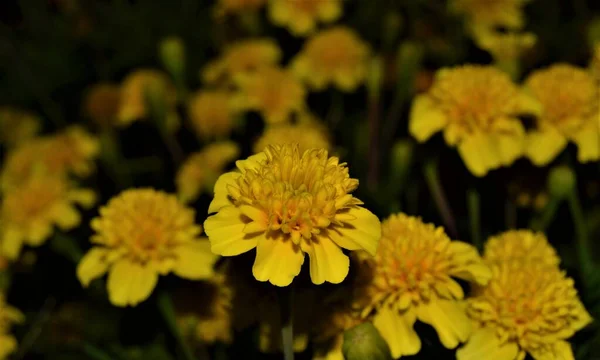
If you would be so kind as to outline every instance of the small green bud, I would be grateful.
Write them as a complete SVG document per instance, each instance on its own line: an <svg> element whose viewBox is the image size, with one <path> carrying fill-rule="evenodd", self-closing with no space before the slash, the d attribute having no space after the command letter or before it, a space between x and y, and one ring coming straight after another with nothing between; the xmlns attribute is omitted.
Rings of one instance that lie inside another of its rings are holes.
<svg viewBox="0 0 600 360"><path fill-rule="evenodd" d="M566 166L562 165L553 168L550 172L548 179L548 186L550 194L555 197L563 199L567 197L571 193L574 188L576 184L576 179L574 174L572 170Z"/></svg>
<svg viewBox="0 0 600 360"><path fill-rule="evenodd" d="M342 349L345 360L390 360L392 359L388 345L382 337L377 329L370 322L366 322L350 329L345 332Z"/></svg>
<svg viewBox="0 0 600 360"><path fill-rule="evenodd" d="M400 45L397 53L396 62L396 71L397 77L396 82L397 86L397 90L401 96L406 97L413 93L414 91L415 78L421 67L423 55L423 50L422 46L416 43L407 41Z"/></svg>
<svg viewBox="0 0 600 360"><path fill-rule="evenodd" d="M380 56L376 56L371 59L369 66L369 70L367 82L367 86L369 97L372 99L379 99L380 95L383 78L383 71L384 67L382 58Z"/></svg>
<svg viewBox="0 0 600 360"><path fill-rule="evenodd" d="M167 37L161 41L159 47L160 59L167 70L176 78L182 76L185 66L185 47L181 39L177 37Z"/></svg>
<svg viewBox="0 0 600 360"><path fill-rule="evenodd" d="M407 139L403 139L398 141L393 145L390 160L390 169L389 184L391 193L398 193L403 186L412 162L414 145L412 141Z"/></svg>
<svg viewBox="0 0 600 360"><path fill-rule="evenodd" d="M398 35L402 29L404 22L402 17L400 13L394 11L387 14L384 19L384 27L383 42L386 47L387 48L391 47L397 40Z"/></svg>

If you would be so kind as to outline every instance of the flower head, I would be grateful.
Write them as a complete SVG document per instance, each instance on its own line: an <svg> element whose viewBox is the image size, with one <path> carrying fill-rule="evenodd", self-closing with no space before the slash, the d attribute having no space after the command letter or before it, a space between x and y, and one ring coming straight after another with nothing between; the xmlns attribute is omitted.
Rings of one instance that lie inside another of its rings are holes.
<svg viewBox="0 0 600 360"><path fill-rule="evenodd" d="M560 260L555 250L549 243L546 237L543 233L537 233L530 230L510 230L495 236L490 237L486 243L484 259L489 263L495 263L518 262L523 264L538 263L543 263L552 266L559 266Z"/></svg>
<svg viewBox="0 0 600 360"><path fill-rule="evenodd" d="M311 116L306 114L302 116L300 121L295 124L284 124L268 126L260 137L256 141L253 148L255 153L261 152L269 145L298 143L300 152L313 148L330 150L332 146L328 136L327 128Z"/></svg>
<svg viewBox="0 0 600 360"><path fill-rule="evenodd" d="M487 286L476 289L475 293L468 301L467 313L475 324L474 333L465 346L457 351L457 360L464 360L490 358L501 360L523 359L528 352L534 359L574 359L570 344L566 340L592 320L578 297L573 281L555 266L549 266L543 263L530 263L526 266L513 262L492 265L492 278Z"/></svg>
<svg viewBox="0 0 600 360"><path fill-rule="evenodd" d="M469 23L477 26L496 27L506 27L512 29L517 29L522 28L524 21L523 7L530 0L452 0L450 4L451 9L457 13L464 15Z"/></svg>
<svg viewBox="0 0 600 360"><path fill-rule="evenodd" d="M180 199L184 202L195 201L203 190L211 191L217 178L222 174L225 166L237 158L239 154L239 148L235 142L226 141L208 145L201 151L190 155L179 170L176 176L177 193Z"/></svg>
<svg viewBox="0 0 600 360"><path fill-rule="evenodd" d="M172 272L178 276L189 279L203 279L212 275L212 266L216 259L210 252L208 241L202 240L199 236L202 231L201 226L195 224L194 211L182 205L175 196L151 189L131 189L123 192L100 209L100 216L92 220L91 227L95 232L90 241L95 245L83 258L77 267L77 277L85 288L92 280L101 276L108 272L108 292L111 303L117 306L134 306L148 298L157 283L159 275L165 275Z"/></svg>
<svg viewBox="0 0 600 360"><path fill-rule="evenodd" d="M30 112L8 107L0 107L0 144L5 144L9 146L14 146L24 142L34 137L41 129L41 121L36 115Z"/></svg>
<svg viewBox="0 0 600 360"><path fill-rule="evenodd" d="M476 176L483 176L490 170L509 165L522 155L525 142L525 130L517 115L524 113L535 113L538 109L538 104L523 92L519 90L506 74L491 66L466 65L456 68L440 70L437 74L433 85L426 94L418 96L413 103L409 125L410 132L420 142L426 141L435 133L443 129L447 145L458 146L459 152L468 169Z"/></svg>
<svg viewBox="0 0 600 360"><path fill-rule="evenodd" d="M318 22L326 23L330 23L338 19L342 14L342 0L296 0L292 1L286 0L270 0L269 5L269 16L272 22L277 25L288 28L289 31L296 36L305 36L313 32L316 28Z"/></svg>
<svg viewBox="0 0 600 360"><path fill-rule="evenodd" d="M231 104L232 92L223 90L217 90L213 91L200 91L190 97L188 111L191 124L198 137L202 139L227 137L232 131L235 124L234 112Z"/></svg>
<svg viewBox="0 0 600 360"><path fill-rule="evenodd" d="M339 26L320 32L306 42L300 54L293 60L292 69L297 76L305 81L314 89L321 90L330 85L334 85L344 91L353 91L364 82L367 74L369 51L367 44L352 30L345 27Z"/></svg>
<svg viewBox="0 0 600 360"><path fill-rule="evenodd" d="M529 76L525 84L528 89L542 105L542 111L536 120L536 128L529 134L526 152L528 157L534 164L541 166L549 163L564 149L569 141L575 142L578 147L578 161L583 162L594 161L600 159L600 104L598 100L600 94L600 90L590 73L581 68L565 64L557 64L545 69L536 71Z"/></svg>
<svg viewBox="0 0 600 360"><path fill-rule="evenodd" d="M14 336L9 333L11 327L15 324L22 323L25 319L24 315L17 309L11 306L6 303L4 294L0 294L0 359L5 359L17 349L17 342Z"/></svg>
<svg viewBox="0 0 600 360"><path fill-rule="evenodd" d="M338 157L330 157L325 149L311 149L300 153L297 145L270 145L262 152L236 164L240 172L232 172L222 175L215 185L215 197L209 207L209 213L216 213L204 222L213 252L225 256L234 256L256 248L256 257L253 268L254 277L260 281L268 281L277 286L288 286L300 272L306 252L310 258L310 273L313 283L320 284L325 282L340 283L348 275L349 259L340 249L357 250L363 249L371 254L375 253L380 235L380 223L376 216L361 206L362 202L350 194L358 187L358 180L350 178L346 164L340 163Z"/></svg>
<svg viewBox="0 0 600 360"><path fill-rule="evenodd" d="M115 126L120 106L121 98L121 92L120 88L117 84L107 83L99 83L92 86L87 92L84 101L83 108L84 114L101 127L110 127Z"/></svg>
<svg viewBox="0 0 600 360"><path fill-rule="evenodd" d="M451 349L466 341L471 334L471 327L463 306L464 293L462 287L453 278L458 278L476 284L486 284L491 276L489 268L485 265L474 247L464 242L450 240L441 227L423 223L419 218L407 216L401 213L386 219L382 225L382 236L373 267L373 282L371 292L371 304L365 308L364 316L374 311L373 322L389 345L393 357L397 358L404 355L414 355L420 351L421 342L413 327L417 319L432 326L437 332L441 342L445 347Z"/></svg>
<svg viewBox="0 0 600 360"><path fill-rule="evenodd" d="M218 0L217 4L215 8L215 12L217 16L223 16L229 14L241 13L258 10L266 4L267 0Z"/></svg>

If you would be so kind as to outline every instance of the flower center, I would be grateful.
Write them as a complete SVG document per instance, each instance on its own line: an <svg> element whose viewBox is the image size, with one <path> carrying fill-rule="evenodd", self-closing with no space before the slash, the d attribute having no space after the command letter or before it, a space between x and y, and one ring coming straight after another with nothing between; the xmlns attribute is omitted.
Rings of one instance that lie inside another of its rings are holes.
<svg viewBox="0 0 600 360"><path fill-rule="evenodd" d="M26 224L31 223L32 219L41 216L49 210L60 199L66 195L64 186L60 182L49 179L45 179L46 182L38 182L25 187L24 189L17 190L5 198L5 203L3 209L4 217L17 224Z"/></svg>

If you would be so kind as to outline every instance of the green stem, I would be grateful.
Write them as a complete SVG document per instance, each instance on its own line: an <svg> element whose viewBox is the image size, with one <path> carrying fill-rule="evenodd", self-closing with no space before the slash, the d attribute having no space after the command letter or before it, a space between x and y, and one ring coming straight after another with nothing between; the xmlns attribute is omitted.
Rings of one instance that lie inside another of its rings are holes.
<svg viewBox="0 0 600 360"><path fill-rule="evenodd" d="M294 360L293 331L293 285L279 289L279 302L281 321L281 332L283 345L284 359L287 360Z"/></svg>
<svg viewBox="0 0 600 360"><path fill-rule="evenodd" d="M575 227L577 252L581 268L581 278L585 281L587 275L591 273L593 268L593 262L590 256L589 238L583 212L576 189L574 188L569 194L567 198L569 206Z"/></svg>
<svg viewBox="0 0 600 360"><path fill-rule="evenodd" d="M180 348L183 353L186 360L195 360L194 356L188 345L181 334L177 325L173 305L170 296L167 292L163 292L159 294L157 302L159 310L162 316L166 323L168 328L172 335L176 340Z"/></svg>
<svg viewBox="0 0 600 360"><path fill-rule="evenodd" d="M423 172L428 186L437 208L450 236L454 238L458 238L458 234L455 221L453 215L440 182L437 166L437 161L431 160L424 165Z"/></svg>
<svg viewBox="0 0 600 360"><path fill-rule="evenodd" d="M93 345L88 343L84 343L82 347L82 351L90 358L96 360L114 360L114 357L112 357Z"/></svg>
<svg viewBox="0 0 600 360"><path fill-rule="evenodd" d="M469 189L467 193L467 199L471 234L471 238L472 242L477 249L481 251L483 246L481 238L480 201L480 195L476 189Z"/></svg>
<svg viewBox="0 0 600 360"><path fill-rule="evenodd" d="M57 232L52 238L50 242L50 246L55 252L60 254L64 256L76 264L80 261L83 256L83 253L73 238Z"/></svg>
<svg viewBox="0 0 600 360"><path fill-rule="evenodd" d="M560 204L561 199L555 196L551 196L548 202L542 211L541 215L537 218L532 219L530 226L531 230L541 231L543 232L547 229L554 218Z"/></svg>

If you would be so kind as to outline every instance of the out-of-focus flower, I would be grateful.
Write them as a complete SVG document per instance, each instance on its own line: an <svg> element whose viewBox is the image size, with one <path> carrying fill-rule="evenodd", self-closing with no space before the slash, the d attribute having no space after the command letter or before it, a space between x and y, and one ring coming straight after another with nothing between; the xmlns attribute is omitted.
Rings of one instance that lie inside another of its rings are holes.
<svg viewBox="0 0 600 360"><path fill-rule="evenodd" d="M510 230L495 236L490 237L486 243L484 260L490 263L498 263L517 262L525 265L535 263L542 263L551 266L558 266L561 262L555 250L549 243L546 237L543 233L537 233L530 230Z"/></svg>
<svg viewBox="0 0 600 360"><path fill-rule="evenodd" d="M172 272L178 276L189 279L204 279L211 276L216 258L210 251L210 243L199 236L203 229L194 222L194 211L182 205L175 196L151 189L129 189L110 200L108 204L100 209L100 216L92 220L91 227L96 233L90 240L95 246L83 257L77 268L77 277L85 288L93 280L109 272L107 284L110 303L117 306L135 306L149 297L157 283L159 275L165 275Z"/></svg>
<svg viewBox="0 0 600 360"><path fill-rule="evenodd" d="M313 148L331 150L331 144L326 127L311 115L303 114L296 124L284 124L268 126L263 133L257 140L254 145L253 149L255 153L261 152L269 145L281 145L285 144L298 143L300 152Z"/></svg>
<svg viewBox="0 0 600 360"><path fill-rule="evenodd" d="M230 172L220 176L215 185L215 196L209 207L209 214L216 213L205 221L205 227L214 253L226 256L234 256L257 248L253 270L254 277L260 281L268 281L277 286L288 286L299 273L307 252L310 258L310 275L313 283L320 284L325 282L340 283L346 278L349 268L349 259L340 249L363 250L375 255L381 230L378 218L362 206L362 202L350 194L358 187L358 181L349 177L348 168L324 149L313 149L300 153L297 145L269 145L264 151L236 164L240 172Z"/></svg>
<svg viewBox="0 0 600 360"><path fill-rule="evenodd" d="M235 113L232 104L232 92L225 90L202 90L192 95L189 101L188 111L190 122L198 137L202 139L217 138L227 137L233 129L235 122Z"/></svg>
<svg viewBox="0 0 600 360"><path fill-rule="evenodd" d="M393 215L382 223L383 235L374 261L372 289L370 291L371 304L364 309L364 316L374 311L373 323L387 342L394 358L417 354L421 348L420 338L413 328L416 320L429 324L435 329L443 346L451 350L468 339L471 334L472 328L464 308L464 297L463 288L452 278L457 278L476 284L486 285L491 276L490 269L486 266L473 246L463 242L450 240L441 227L423 223L419 218L407 216L401 213Z"/></svg>
<svg viewBox="0 0 600 360"><path fill-rule="evenodd" d="M223 173L225 165L237 159L239 152L239 148L236 143L227 141L208 145L202 150L189 156L179 170L176 176L177 193L181 201L186 202L190 202L196 200L203 191L212 191L216 180Z"/></svg>
<svg viewBox="0 0 600 360"><path fill-rule="evenodd" d="M519 59L524 52L530 50L535 44L537 40L535 34L528 32L509 32L505 33L499 32L493 29L483 29L475 34L475 42L479 48L488 51L497 62L513 61Z"/></svg>
<svg viewBox="0 0 600 360"><path fill-rule="evenodd" d="M535 71L527 78L525 85L542 105L542 112L536 119L536 126L528 135L526 154L535 165L542 166L552 161L567 145L570 140L576 143L578 148L578 160L582 162L597 161L600 157L600 89L589 72L577 67L566 64L557 64L545 69Z"/></svg>
<svg viewBox="0 0 600 360"><path fill-rule="evenodd" d="M25 318L23 314L17 309L7 304L5 298L4 294L0 294L0 359L7 359L9 355L17 349L17 342L14 336L9 333L10 329L14 324L18 324L24 322Z"/></svg>
<svg viewBox="0 0 600 360"><path fill-rule="evenodd" d="M485 176L489 170L510 165L523 154L525 143L525 130L517 115L524 113L537 113L540 105L516 86L506 74L491 66L466 65L461 67L439 70L434 83L427 93L417 97L414 101L410 116L409 131L420 143L428 140L434 133L443 130L446 143L451 146L456 146L467 168L476 176Z"/></svg>
<svg viewBox="0 0 600 360"><path fill-rule="evenodd" d="M490 28L497 27L506 27L512 29L519 29L523 27L524 21L523 7L530 0L453 0L450 3L450 8L455 12L465 16L470 25L477 27L486 27Z"/></svg>
<svg viewBox="0 0 600 360"><path fill-rule="evenodd" d="M85 207L91 207L95 201L95 194L92 190L74 188L62 174L51 175L43 172L37 172L29 177L17 187L5 193L0 206L0 241L2 254L11 260L15 260L20 254L23 244L36 247L41 245L52 235L55 225L64 231L72 229L80 224L81 218L75 205L81 205Z"/></svg>
<svg viewBox="0 0 600 360"><path fill-rule="evenodd" d="M558 267L542 263L530 263L526 266L513 262L492 265L493 277L487 286L478 288L468 302L467 313L476 325L473 334L464 347L457 351L457 360L493 359L502 360L524 359L527 353L536 359L574 359L570 344L566 341L577 331L590 323L592 319L579 299L572 279L568 278Z"/></svg>
<svg viewBox="0 0 600 360"><path fill-rule="evenodd" d="M41 121L36 115L30 112L8 107L0 107L0 144L5 144L12 147L20 144L34 137L41 129Z"/></svg>
<svg viewBox="0 0 600 360"><path fill-rule="evenodd" d="M202 72L202 77L203 81L209 84L213 84L221 82L228 82L240 75L245 75L266 67L271 67L277 64L280 60L282 55L277 43L271 39L252 39L235 43L229 47L225 49L224 53L216 60L206 65Z"/></svg>
<svg viewBox="0 0 600 360"><path fill-rule="evenodd" d="M223 16L229 14L241 13L258 10L266 4L267 0L218 0L215 8L215 12L217 16Z"/></svg>
<svg viewBox="0 0 600 360"><path fill-rule="evenodd" d="M121 92L120 88L117 84L107 83L100 83L92 86L86 93L83 108L84 114L96 123L99 127L113 127L116 123L120 106L121 96Z"/></svg>
<svg viewBox="0 0 600 360"><path fill-rule="evenodd" d="M292 69L296 76L304 80L312 88L321 90L330 85L334 85L342 91L353 91L366 80L369 61L369 49L366 43L352 30L346 27L339 26L320 32L308 40L301 51L292 62Z"/></svg>
<svg viewBox="0 0 600 360"><path fill-rule="evenodd" d="M240 90L233 97L233 106L236 111L255 111L259 112L268 124L277 124L288 122L293 114L300 112L306 107L305 103L306 91L302 84L287 70L276 68L264 68L251 74L238 78L236 82Z"/></svg>
<svg viewBox="0 0 600 360"><path fill-rule="evenodd" d="M271 21L276 25L286 27L294 36L305 36L313 32L316 28L318 22L325 23L331 23L338 19L342 14L343 9L341 0L269 0L269 16Z"/></svg>

